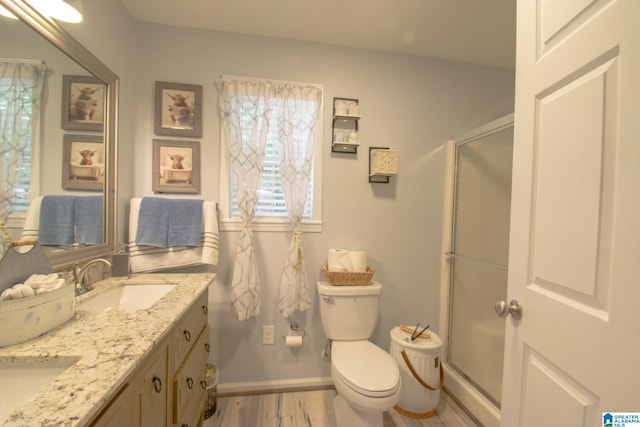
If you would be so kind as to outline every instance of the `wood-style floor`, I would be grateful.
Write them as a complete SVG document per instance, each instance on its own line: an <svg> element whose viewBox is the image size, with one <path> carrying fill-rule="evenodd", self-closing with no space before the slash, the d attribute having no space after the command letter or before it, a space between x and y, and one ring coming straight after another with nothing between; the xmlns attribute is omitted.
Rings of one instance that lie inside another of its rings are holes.
<svg viewBox="0 0 640 427"><path fill-rule="evenodd" d="M217 397L217 410L211 417L204 421L203 427L336 427L336 422L333 410L333 400L336 394L335 390L316 390L242 396L222 397ZM421 420L405 417L393 409L384 412L384 427L474 427L478 426L445 392L441 392L439 402L436 408L437 414L430 418Z"/></svg>

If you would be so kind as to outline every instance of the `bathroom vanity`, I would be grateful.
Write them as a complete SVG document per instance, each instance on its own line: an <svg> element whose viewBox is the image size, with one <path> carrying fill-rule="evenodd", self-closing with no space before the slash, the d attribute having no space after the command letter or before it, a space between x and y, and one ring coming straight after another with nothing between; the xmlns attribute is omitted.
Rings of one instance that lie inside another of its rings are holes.
<svg viewBox="0 0 640 427"><path fill-rule="evenodd" d="M74 318L43 336L10 347L0 348L0 365L3 369L26 366L69 366L62 373L56 376L43 387L33 391L33 397L0 421L3 426L46 425L81 426L184 426L195 427L201 424L206 396L205 369L209 349L208 308L208 287L216 274L142 274L124 278L110 278L95 283L93 291L76 298L76 313ZM147 308L83 308L83 303L111 290L124 286L176 285ZM0 390L0 394L10 394L12 390Z"/></svg>

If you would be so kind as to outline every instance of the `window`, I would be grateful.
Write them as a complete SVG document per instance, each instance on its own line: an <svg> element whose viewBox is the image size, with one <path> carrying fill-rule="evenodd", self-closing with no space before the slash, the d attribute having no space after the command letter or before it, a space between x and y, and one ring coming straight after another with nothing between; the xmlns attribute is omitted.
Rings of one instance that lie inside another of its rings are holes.
<svg viewBox="0 0 640 427"><path fill-rule="evenodd" d="M282 130L275 119L279 112L275 106L267 132L265 155L263 163L263 171L258 190L258 199L255 216L252 225L253 230L268 231L290 231L287 209L283 192L279 161L281 155L282 145L279 140ZM305 205L302 229L307 232L321 230L321 184L322 134L322 105L318 107L320 112L316 123L313 161L311 179ZM220 217L222 230L241 230L241 222L238 210L238 206L233 189L233 177L231 171L228 145L223 131L221 142ZM311 118L310 113L316 108L296 108L296 117L287 117L287 119L300 120ZM240 120L243 124L250 120L250 116L242 115ZM248 98L241 101L249 106L253 104L253 100ZM310 116L304 118L305 113Z"/></svg>
<svg viewBox="0 0 640 427"><path fill-rule="evenodd" d="M20 77L18 81L10 72L7 77L0 77L0 129L2 140L17 142L18 146L17 155L21 160L16 167L16 180L10 209L12 218L23 217L29 206L32 195L38 191L34 185L38 179L31 179L36 171L36 158L33 148L34 137L37 133L35 127L38 123L36 111L32 110L39 104L35 102L38 88L38 74L37 67L25 62L25 64L11 64L15 67L23 65L20 69ZM16 150L5 150L1 163L5 165L15 164Z"/></svg>

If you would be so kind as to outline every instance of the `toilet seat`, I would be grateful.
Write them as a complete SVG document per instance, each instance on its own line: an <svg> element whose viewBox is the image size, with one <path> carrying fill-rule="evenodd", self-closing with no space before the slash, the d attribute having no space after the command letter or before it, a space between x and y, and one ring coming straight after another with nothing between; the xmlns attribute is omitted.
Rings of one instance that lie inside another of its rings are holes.
<svg viewBox="0 0 640 427"><path fill-rule="evenodd" d="M400 386L400 372L397 364L391 355L367 340L361 341L332 341L332 347L331 358L334 372L342 382L356 392L365 396L374 397L385 397L394 394Z"/></svg>

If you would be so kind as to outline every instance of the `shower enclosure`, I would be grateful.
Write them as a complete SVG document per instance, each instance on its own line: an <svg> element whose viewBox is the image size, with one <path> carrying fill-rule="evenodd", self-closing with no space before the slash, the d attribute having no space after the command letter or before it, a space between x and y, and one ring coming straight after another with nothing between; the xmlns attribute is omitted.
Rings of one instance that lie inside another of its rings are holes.
<svg viewBox="0 0 640 427"><path fill-rule="evenodd" d="M446 179L443 247L441 324L447 330L441 331L446 339L444 349L447 389L457 399L485 426L499 426L505 327L505 319L497 316L494 310L495 301L506 300L513 144L513 116L509 115L479 128L460 140L448 142L446 146L447 175Z"/></svg>

